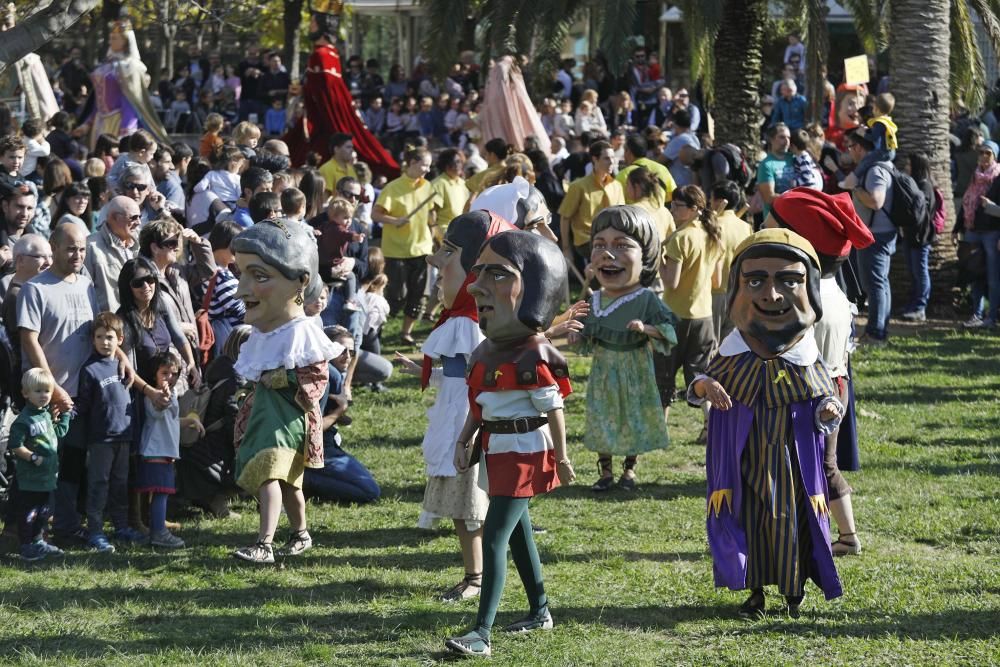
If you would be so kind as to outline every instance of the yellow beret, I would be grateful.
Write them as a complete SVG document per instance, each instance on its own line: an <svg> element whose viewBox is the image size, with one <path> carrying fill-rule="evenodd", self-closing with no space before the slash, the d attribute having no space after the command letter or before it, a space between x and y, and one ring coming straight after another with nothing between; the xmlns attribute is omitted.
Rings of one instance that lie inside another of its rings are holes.
<svg viewBox="0 0 1000 667"><path fill-rule="evenodd" d="M811 258L817 267L820 263L818 256L813 246L807 239L791 230L783 228L768 228L757 232L744 239L737 247L734 253L734 264L739 260L740 255L753 246L764 244L776 244L790 246L803 252Z"/></svg>

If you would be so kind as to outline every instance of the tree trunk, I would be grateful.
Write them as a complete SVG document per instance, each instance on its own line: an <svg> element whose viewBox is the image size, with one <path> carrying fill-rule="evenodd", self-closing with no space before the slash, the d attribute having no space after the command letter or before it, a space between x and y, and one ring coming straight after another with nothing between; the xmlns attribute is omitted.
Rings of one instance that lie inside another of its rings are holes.
<svg viewBox="0 0 1000 667"><path fill-rule="evenodd" d="M29 53L36 51L68 28L98 4L97 0L53 0L50 4L24 19L4 34L4 38L0 44L0 74L8 67Z"/></svg>
<svg viewBox="0 0 1000 667"><path fill-rule="evenodd" d="M283 26L284 32L284 42L285 48L283 60L287 63L291 78L294 82L299 79L300 39L301 16L303 5L303 0L284 0Z"/></svg>
<svg viewBox="0 0 1000 667"><path fill-rule="evenodd" d="M822 120L823 102L823 96L826 81L822 74L822 70L828 61L829 51L829 36L826 22L829 14L829 7L826 0L807 0L806 9L808 19L806 35L807 54L806 59L806 80L808 92L807 97L809 103L808 112L808 120L813 121Z"/></svg>
<svg viewBox="0 0 1000 667"><path fill-rule="evenodd" d="M949 154L949 30L943 29L949 25L950 0L894 0L891 4L890 67L891 87L897 103L892 115L898 127L899 154L918 151L926 153L930 161L932 179L942 194L948 210L950 224L954 221ZM930 270L932 281L931 307L937 314L950 317L954 315L954 288L957 271L957 254L949 236L945 234L938 238L931 253ZM905 259L901 253L897 253L896 260L906 278ZM894 295L894 302L902 304L907 294ZM910 281L893 281L895 287L904 282L907 289Z"/></svg>
<svg viewBox="0 0 1000 667"><path fill-rule="evenodd" d="M761 117L759 106L758 88L762 75L762 50L767 12L767 0L725 0L720 29L715 44L714 110L716 143L733 143L739 147L750 164L756 164L759 150L759 129Z"/></svg>

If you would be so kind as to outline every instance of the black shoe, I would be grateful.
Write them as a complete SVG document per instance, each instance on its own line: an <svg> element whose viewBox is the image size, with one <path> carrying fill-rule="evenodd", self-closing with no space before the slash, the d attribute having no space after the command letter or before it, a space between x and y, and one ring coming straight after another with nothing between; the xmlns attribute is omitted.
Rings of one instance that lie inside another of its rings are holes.
<svg viewBox="0 0 1000 667"><path fill-rule="evenodd" d="M787 613L790 618L796 619L800 617L800 606L804 598L804 595L800 595L796 596L785 596L787 607Z"/></svg>
<svg viewBox="0 0 1000 667"><path fill-rule="evenodd" d="M591 490L595 492L605 492L611 489L614 484L614 478L610 476L606 477L602 477L596 482L591 486Z"/></svg>
<svg viewBox="0 0 1000 667"><path fill-rule="evenodd" d="M379 382L377 383L372 383L368 386L373 393L381 393L387 391L388 389L383 383Z"/></svg>
<svg viewBox="0 0 1000 667"><path fill-rule="evenodd" d="M336 424L340 426L351 426L353 420L348 414L343 414L337 419Z"/></svg>
<svg viewBox="0 0 1000 667"><path fill-rule="evenodd" d="M763 589L753 589L750 596L740 607L737 614L742 618L750 620L763 618L765 610L765 597Z"/></svg>
<svg viewBox="0 0 1000 667"><path fill-rule="evenodd" d="M622 475L619 479L617 484L620 489L631 492L635 491L637 487L637 482L635 477L629 478Z"/></svg>
<svg viewBox="0 0 1000 667"><path fill-rule="evenodd" d="M533 535L540 535L547 534L548 530L544 527L533 523L532 526L532 531Z"/></svg>

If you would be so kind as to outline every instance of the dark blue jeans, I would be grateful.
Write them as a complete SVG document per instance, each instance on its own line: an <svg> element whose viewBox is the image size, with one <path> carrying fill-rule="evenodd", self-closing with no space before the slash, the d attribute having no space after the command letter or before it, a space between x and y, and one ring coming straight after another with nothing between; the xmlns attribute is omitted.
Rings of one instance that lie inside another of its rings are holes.
<svg viewBox="0 0 1000 667"><path fill-rule="evenodd" d="M905 255L912 282L910 300L903 312L925 311L931 292L931 280L929 270L929 260L931 248L930 244L924 245L912 244L904 240Z"/></svg>
<svg viewBox="0 0 1000 667"><path fill-rule="evenodd" d="M1000 231L988 231L984 232L965 232L965 241L981 244L985 252L987 276L986 275L987 298L989 302L989 310L986 319L992 322L996 322L1000 313L1000 251L998 251L997 244L1000 239ZM981 288L977 289L974 283L973 296L973 304L976 314L982 316L983 312Z"/></svg>
<svg viewBox="0 0 1000 667"><path fill-rule="evenodd" d="M888 326L891 308L891 294L889 275L891 257L896 251L897 232L874 233L875 242L870 246L859 251L862 284L868 296L868 323L866 327L866 333L873 338L884 340L888 335Z"/></svg>
<svg viewBox="0 0 1000 667"><path fill-rule="evenodd" d="M336 436L327 431L324 435L324 467L320 469L305 468L303 484L303 491L306 496L326 501L363 503L372 502L380 498L380 488L367 468L333 441Z"/></svg>
<svg viewBox="0 0 1000 667"><path fill-rule="evenodd" d="M329 290L328 305L321 315L324 326L341 325L350 331L355 342L355 349L360 351L363 334L363 327L365 316L364 311L352 311L343 309L347 299L342 285Z"/></svg>

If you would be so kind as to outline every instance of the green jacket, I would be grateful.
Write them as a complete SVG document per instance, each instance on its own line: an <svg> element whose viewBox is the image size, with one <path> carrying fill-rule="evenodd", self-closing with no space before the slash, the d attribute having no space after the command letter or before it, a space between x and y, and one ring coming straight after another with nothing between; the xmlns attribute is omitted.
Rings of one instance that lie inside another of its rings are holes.
<svg viewBox="0 0 1000 667"><path fill-rule="evenodd" d="M70 413L63 413L58 422L54 422L48 409L26 406L11 425L8 449L13 450L23 446L43 458L42 463L37 465L15 456L18 487L26 491L51 491L56 488L58 469L58 438L65 436L69 429Z"/></svg>

